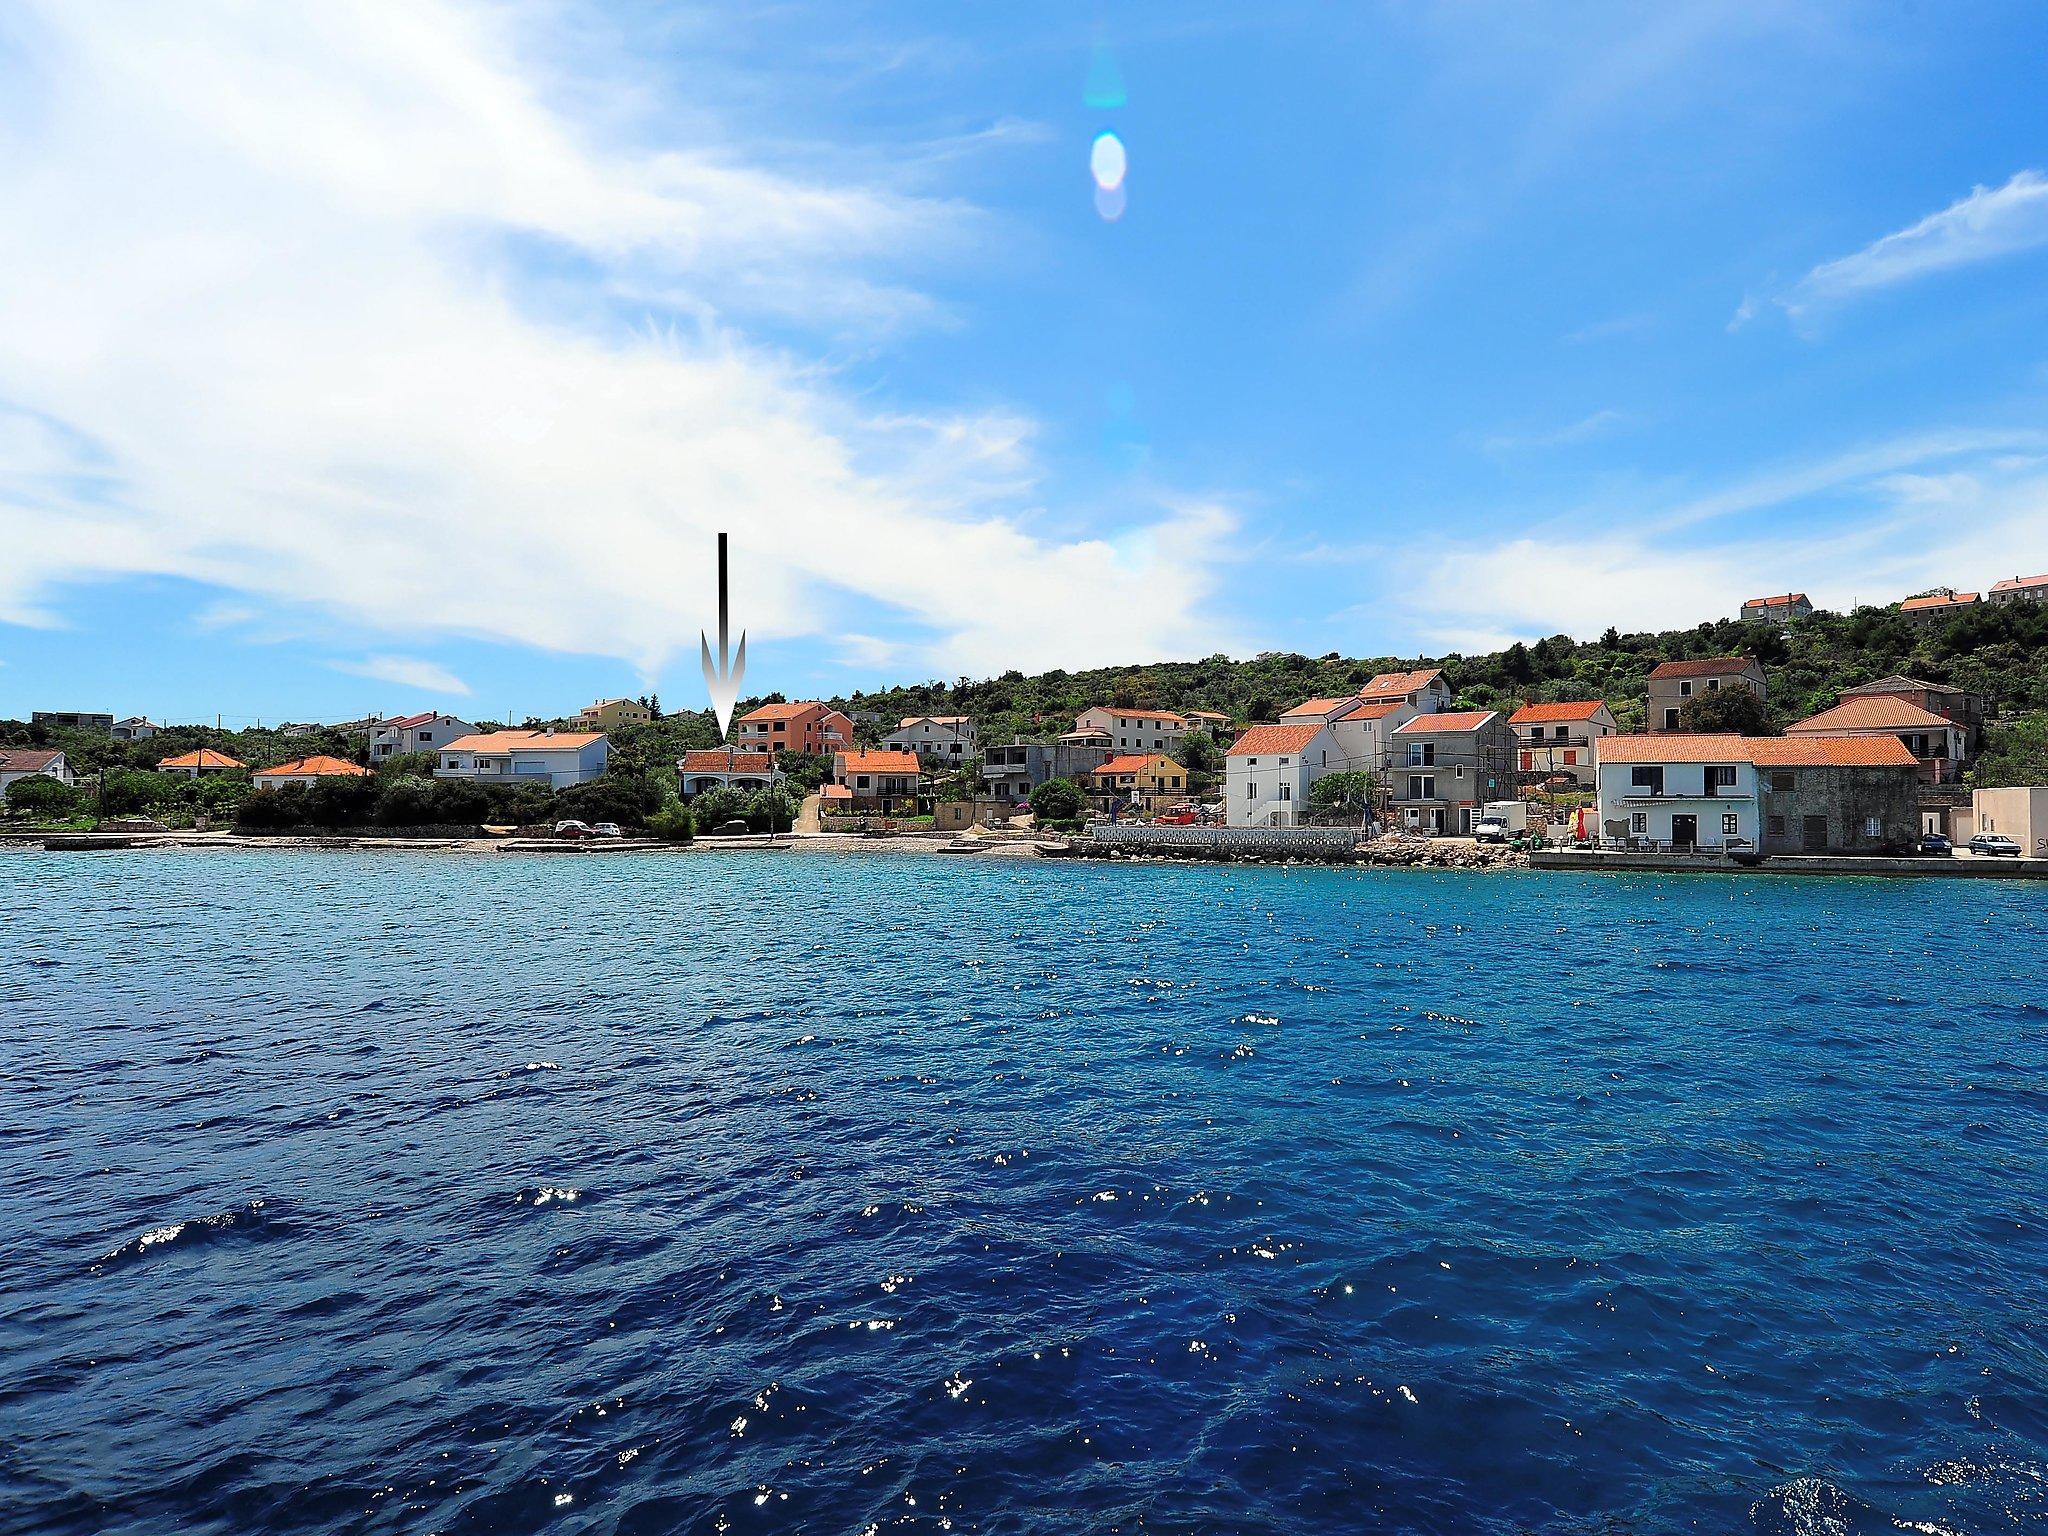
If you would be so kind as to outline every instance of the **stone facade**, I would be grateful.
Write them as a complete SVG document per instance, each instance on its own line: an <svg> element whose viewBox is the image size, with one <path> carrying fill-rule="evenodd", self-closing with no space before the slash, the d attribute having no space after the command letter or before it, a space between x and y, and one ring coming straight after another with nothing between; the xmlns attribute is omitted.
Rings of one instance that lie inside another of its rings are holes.
<svg viewBox="0 0 2048 1536"><path fill-rule="evenodd" d="M1758 797L1763 853L1833 853L1858 854L1910 853L1917 845L1920 830L1918 773L1911 767L1820 766L1766 766L1759 768Z"/></svg>

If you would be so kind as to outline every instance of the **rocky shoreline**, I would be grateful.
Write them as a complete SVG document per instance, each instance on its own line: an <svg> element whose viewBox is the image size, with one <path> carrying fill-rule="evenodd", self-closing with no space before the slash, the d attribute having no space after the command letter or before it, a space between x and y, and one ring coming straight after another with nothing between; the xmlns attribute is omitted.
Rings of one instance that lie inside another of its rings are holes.
<svg viewBox="0 0 2048 1536"><path fill-rule="evenodd" d="M1368 865L1382 867L1463 869L1528 868L1531 862L1528 854L1510 847L1459 840L1387 836L1360 843L1348 851L1329 853L1234 850L1203 846L1138 850L1100 845L1083 835L1069 845L1070 856L1101 861L1140 863L1208 863L1279 865Z"/></svg>

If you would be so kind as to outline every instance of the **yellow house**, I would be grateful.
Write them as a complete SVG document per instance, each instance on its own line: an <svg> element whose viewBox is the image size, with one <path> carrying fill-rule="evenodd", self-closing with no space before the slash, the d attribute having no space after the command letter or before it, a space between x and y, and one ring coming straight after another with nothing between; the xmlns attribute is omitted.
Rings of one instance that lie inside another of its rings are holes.
<svg viewBox="0 0 2048 1536"><path fill-rule="evenodd" d="M632 699L616 698L601 701L585 707L580 712L580 720L585 726L606 730L629 724L647 723L652 719L651 712L647 706Z"/></svg>
<svg viewBox="0 0 2048 1536"><path fill-rule="evenodd" d="M1147 811L1156 810L1163 804L1188 798L1188 770L1165 754L1125 754L1109 759L1087 775L1094 793L1126 802L1136 799Z"/></svg>

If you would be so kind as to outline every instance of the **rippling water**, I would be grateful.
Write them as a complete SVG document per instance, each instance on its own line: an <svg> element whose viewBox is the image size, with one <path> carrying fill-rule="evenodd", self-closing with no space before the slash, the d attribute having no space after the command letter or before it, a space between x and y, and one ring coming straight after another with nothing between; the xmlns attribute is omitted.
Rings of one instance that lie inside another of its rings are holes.
<svg viewBox="0 0 2048 1536"><path fill-rule="evenodd" d="M1 935L0 1528L10 1532L1533 1531L1999 1532L2048 1526L2048 889L1993 883L1058 866L881 856L524 859L263 852L16 856Z"/></svg>

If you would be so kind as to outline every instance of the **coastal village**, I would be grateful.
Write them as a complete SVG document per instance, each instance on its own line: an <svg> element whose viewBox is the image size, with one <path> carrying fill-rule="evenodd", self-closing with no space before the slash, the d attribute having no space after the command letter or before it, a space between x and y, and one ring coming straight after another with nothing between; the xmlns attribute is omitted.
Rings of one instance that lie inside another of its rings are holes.
<svg viewBox="0 0 2048 1536"><path fill-rule="evenodd" d="M1053 727L989 742L977 718L955 712L884 717L848 701L770 699L738 714L726 742L683 750L654 773L615 774L615 745L663 718L656 699L605 698L562 718L505 728L435 711L276 727L274 740L321 747L255 764L212 745L165 752L141 778L178 782L202 829L219 819L243 831L343 830L384 784L410 781L420 829L497 819L530 836L586 840L763 834L893 836L1026 835L1049 851L1286 853L1386 841L1690 859L2048 857L2048 785L1966 784L1998 703L1979 692L1898 672L1841 689L1830 706L1773 726L1768 672L1753 653L1662 660L1626 711L1642 728L1625 732L1613 697L1523 699L1470 708L1437 665L1377 672L1342 694L1297 699L1254 719L1211 708L1152 709L1114 701L1089 705ZM93 818L114 828L159 826L145 794L131 807L109 802L110 769L92 774L57 745L0 747L0 796L14 812L85 810L144 812ZM1977 605L2048 604L2048 576L2003 579L1982 593L1939 590L1900 601L1896 617L1917 629L1952 624ZM100 738L148 761L147 743L176 731L142 716L37 711L29 734ZM1759 634L1807 623L1817 609L1794 591L1744 602L1739 623Z"/></svg>

